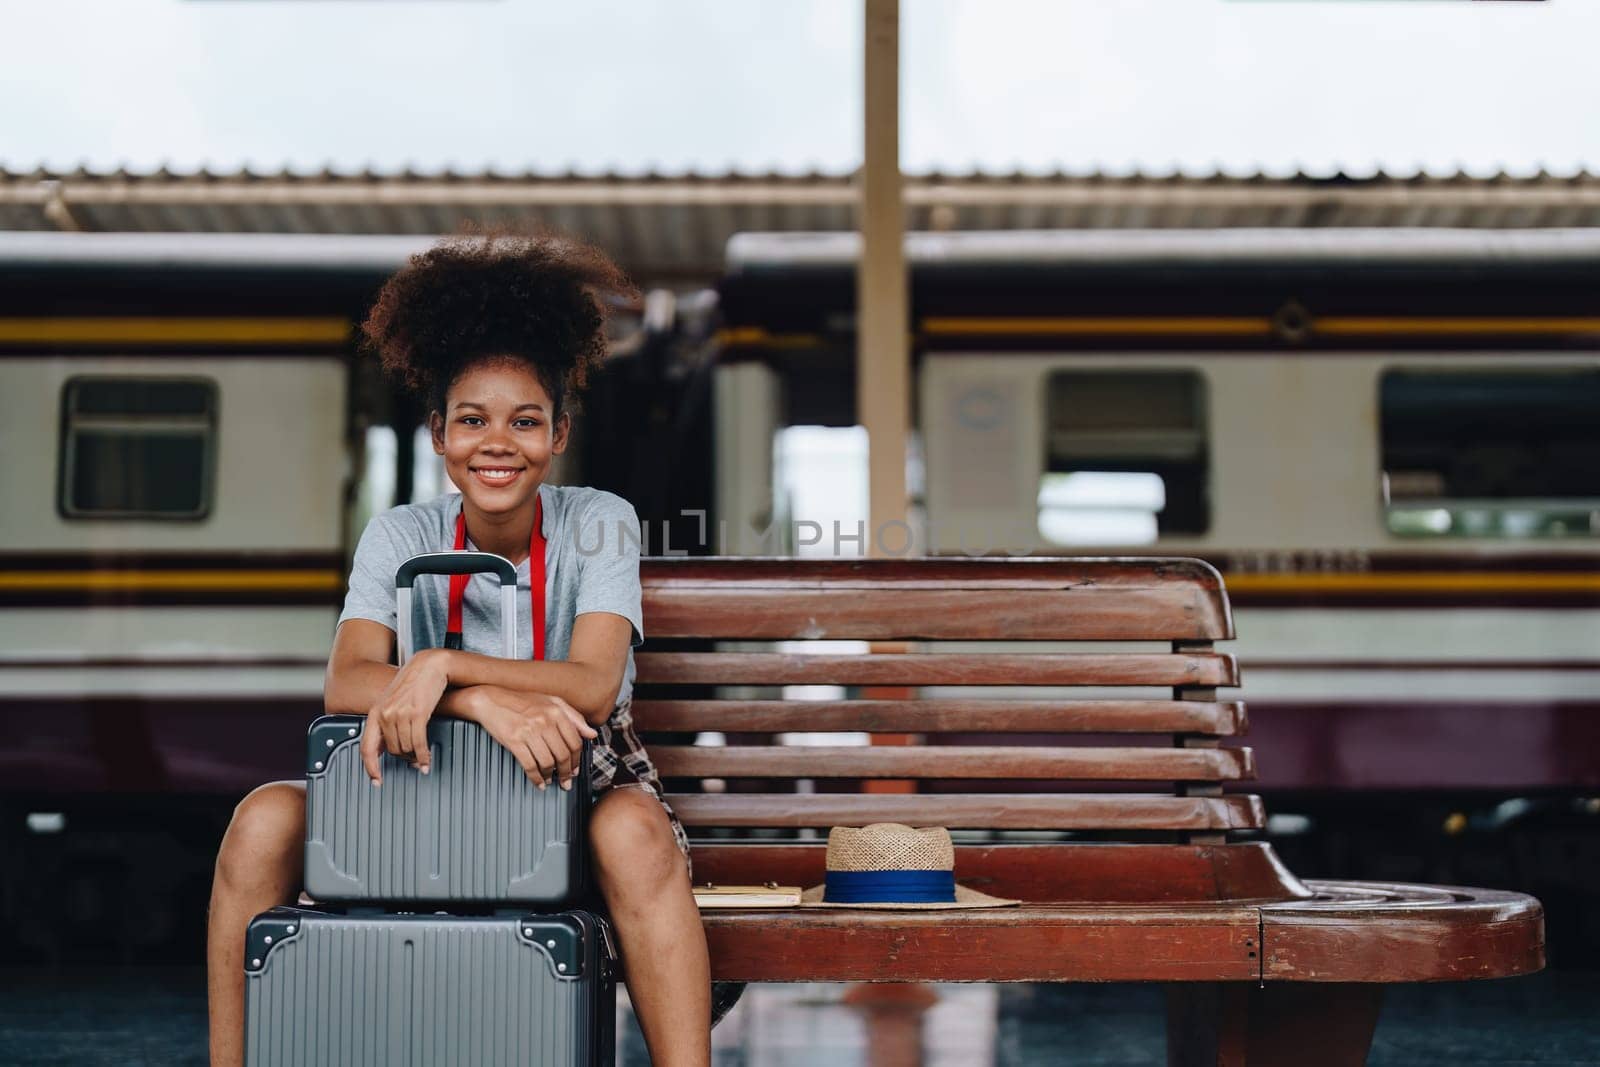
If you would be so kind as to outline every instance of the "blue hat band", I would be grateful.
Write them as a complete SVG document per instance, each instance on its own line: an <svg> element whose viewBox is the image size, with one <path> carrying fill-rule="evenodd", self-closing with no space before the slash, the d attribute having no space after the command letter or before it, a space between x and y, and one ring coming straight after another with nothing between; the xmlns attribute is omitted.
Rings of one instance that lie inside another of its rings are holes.
<svg viewBox="0 0 1600 1067"><path fill-rule="evenodd" d="M947 903L955 901L955 882L952 870L892 870L888 871L827 871L825 878L823 900L829 903Z"/></svg>

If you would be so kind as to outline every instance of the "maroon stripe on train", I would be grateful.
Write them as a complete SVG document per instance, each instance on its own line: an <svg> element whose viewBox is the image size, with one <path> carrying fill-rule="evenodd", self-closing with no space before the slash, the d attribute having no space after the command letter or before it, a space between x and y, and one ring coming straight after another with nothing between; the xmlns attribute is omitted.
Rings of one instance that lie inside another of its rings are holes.
<svg viewBox="0 0 1600 1067"><path fill-rule="evenodd" d="M226 697L38 697L0 696L0 731L15 741L0 748L0 795L40 795L182 793L240 796L263 781L300 778L304 776L305 728L324 708L320 697L258 698Z"/></svg>
<svg viewBox="0 0 1600 1067"><path fill-rule="evenodd" d="M1582 660L1503 660L1487 659L1465 660L1281 660L1240 658L1240 670L1386 672L1454 670L1480 672L1485 671L1600 671L1600 659ZM327 660L322 656L293 656L259 657L235 656L165 658L118 656L72 659L50 658L10 658L0 655L0 668L107 669L111 668L182 669L230 668L240 669L325 667Z"/></svg>
<svg viewBox="0 0 1600 1067"><path fill-rule="evenodd" d="M1236 608L1372 608L1383 609L1406 608L1432 609L1486 608L1503 609L1600 609L1600 590L1576 589L1566 592L1544 590L1523 592L1469 590L1428 592L1334 591L1234 591L1229 589L1229 601Z"/></svg>
<svg viewBox="0 0 1600 1067"><path fill-rule="evenodd" d="M1542 552L1458 552L1443 553L1372 551L1364 554L1368 571L1467 571L1493 573L1504 571L1543 571L1591 574L1600 572L1600 552L1587 549L1566 553Z"/></svg>
<svg viewBox="0 0 1600 1067"><path fill-rule="evenodd" d="M1314 672L1319 669L1340 672L1407 672L1411 670L1468 670L1473 673L1488 670L1513 670L1536 673L1554 670L1600 670L1600 659L1327 659L1242 659L1239 670L1247 676L1254 670L1284 670L1288 672ZM325 656L217 656L211 657L189 656L170 659L141 659L135 656L103 656L92 659L16 659L0 655L0 670L100 670L131 669L154 670L253 669L276 670L310 667L321 670L329 663Z"/></svg>
<svg viewBox="0 0 1600 1067"><path fill-rule="evenodd" d="M1360 608L1383 609L1406 608L1442 610L1468 608L1567 610L1600 608L1600 591L1575 590L1570 593L1485 593L1477 592L1421 594L1335 593L1230 593L1229 599L1236 608ZM337 607L343 603L344 586L323 591L289 590L275 592L268 590L74 590L56 591L0 590L0 608L63 607L109 608L151 606L306 606Z"/></svg>
<svg viewBox="0 0 1600 1067"><path fill-rule="evenodd" d="M1361 700L1302 703L1249 699L1249 733L1222 741L1224 747L1248 747L1254 752L1258 778L1246 784L1249 792L1300 791L1446 791L1512 793L1592 789L1600 785L1600 701L1527 700L1471 701ZM991 735L975 734L927 734L929 744L1063 744L1062 735ZM965 781L958 783L927 783L927 792L962 792L996 788L1017 792L1014 783ZM1071 735L1071 745L1131 744L1127 735ZM1037 783L1030 792L1058 792L1087 787L1083 783ZM1094 783L1095 792L1128 789L1127 783Z"/></svg>
<svg viewBox="0 0 1600 1067"><path fill-rule="evenodd" d="M1587 549L1573 552L1496 552L1454 549L1435 552L1341 549L1318 553L1292 548L1236 549L1209 549L1203 552L1181 552L1185 556L1203 559L1224 573L1319 574L1353 574L1394 571L1541 572L1600 573L1600 551ZM130 551L113 549L66 552L36 551L0 551L0 569L135 569L139 568L184 569L283 567L305 569L324 567L344 568L344 553L336 551L213 550L193 551L158 550ZM1264 568L1239 565L1240 556L1284 558L1292 561L1293 566ZM1116 555L1137 558L1174 556L1176 549L1150 550L1116 548ZM1360 560L1356 566L1318 565L1320 557ZM1058 552L1037 555L1062 555Z"/></svg>
<svg viewBox="0 0 1600 1067"><path fill-rule="evenodd" d="M1567 574L1587 578L1600 572L1600 554L1586 547L1574 553L1460 551L1427 552L1344 549L1321 552L1287 549L1232 550L1218 549L1182 554L1205 561L1222 573L1225 583L1232 576L1272 575L1287 578L1417 571L1471 574L1495 574L1529 572ZM1600 607L1600 590L1587 586L1564 590L1536 589L1523 590L1443 589L1413 590L1303 588L1227 590L1234 607L1321 608L1432 608L1589 609ZM1181 550L1146 547L1142 549L1110 548L1116 555L1136 558L1167 557ZM1280 561L1270 566L1256 565L1257 558ZM1032 556L1056 556L1060 551L1028 553Z"/></svg>
<svg viewBox="0 0 1600 1067"><path fill-rule="evenodd" d="M1203 366L1207 354L1279 359L1314 353L1320 357L1365 356L1373 352L1405 351L1411 357L1436 357L1445 362L1464 351L1485 351L1503 355L1508 347L1520 351L1593 351L1595 333L1576 331L1564 334L1439 334L1431 337L1406 334L1340 335L1311 335L1292 345L1274 337L1203 334L1163 334L1158 336L1115 334L931 334L919 332L914 335L914 359L960 352L992 353L1002 346L1006 354L1032 352L1116 351L1121 363L1195 356ZM769 347L749 344L728 344L720 361L733 363L771 360ZM825 338L814 346L819 349L830 347Z"/></svg>
<svg viewBox="0 0 1600 1067"><path fill-rule="evenodd" d="M1253 789L1397 790L1401 789L1527 791L1600 787L1600 701L1525 700L1459 701L1386 701L1293 703L1253 700L1248 703L1252 729L1240 742L1255 749L1260 776Z"/></svg>
<svg viewBox="0 0 1600 1067"><path fill-rule="evenodd" d="M1313 671L1323 670L1361 672L1373 671L1390 672L1454 670L1477 672L1502 670L1542 672L1555 671L1600 671L1600 659L1578 660L1505 660L1487 659L1465 660L1281 660L1240 658L1240 673L1250 670Z"/></svg>
<svg viewBox="0 0 1600 1067"><path fill-rule="evenodd" d="M1600 572L1600 551L1584 545L1573 552L1492 551L1484 549L1441 548L1438 552L1396 551L1380 549L1342 548L1323 551L1282 547L1241 549L1209 548L1203 551L1149 546L1134 547L1098 546L1119 556L1171 558L1177 556L1202 559L1225 574L1321 575L1326 574L1348 575L1375 572L1404 571L1493 573L1514 572L1552 572L1590 575ZM1245 561L1263 558L1288 563L1262 567ZM1047 556L1067 554L1066 546L1056 550L1029 554ZM1491 539L1479 543L1495 544Z"/></svg>
<svg viewBox="0 0 1600 1067"><path fill-rule="evenodd" d="M1304 704L1250 701L1251 730L1237 742L1254 749L1261 776L1251 790L1448 791L1511 793L1600 788L1600 701L1357 701ZM262 781L303 776L305 727L323 709L319 698L149 697L72 698L0 696L0 731L13 742L0 748L0 796L164 792L239 796ZM114 720L136 716L138 726L118 734ZM963 782L961 791L983 788L983 782Z"/></svg>
<svg viewBox="0 0 1600 1067"><path fill-rule="evenodd" d="M0 655L0 668L52 668L66 670L120 668L137 668L153 671L170 669L225 668L231 669L326 667L326 656L299 656L255 657L237 656L157 658L153 657L114 656L73 659L53 658L10 658Z"/></svg>

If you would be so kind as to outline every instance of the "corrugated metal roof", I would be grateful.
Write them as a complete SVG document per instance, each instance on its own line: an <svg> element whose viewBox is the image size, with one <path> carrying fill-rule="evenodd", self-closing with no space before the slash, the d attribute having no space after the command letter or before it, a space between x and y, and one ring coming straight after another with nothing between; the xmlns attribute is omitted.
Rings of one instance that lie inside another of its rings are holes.
<svg viewBox="0 0 1600 1067"><path fill-rule="evenodd" d="M840 231L854 228L854 177L847 174L577 174L261 172L11 172L0 169L0 229L138 232L300 233L429 235L454 231L469 221L485 225L537 222L581 235L604 246L643 281L704 280L720 274L727 238L744 231ZM1600 226L1600 175L1551 176L1296 176L929 173L907 176L908 225L912 230L1121 229L1392 227L1527 228Z"/></svg>

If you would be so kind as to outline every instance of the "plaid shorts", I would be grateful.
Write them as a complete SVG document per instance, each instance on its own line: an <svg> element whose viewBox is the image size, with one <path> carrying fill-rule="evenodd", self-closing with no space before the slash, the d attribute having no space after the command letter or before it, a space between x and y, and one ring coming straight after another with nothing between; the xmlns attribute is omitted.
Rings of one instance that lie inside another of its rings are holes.
<svg viewBox="0 0 1600 1067"><path fill-rule="evenodd" d="M686 861L690 863L690 845L685 829L664 798L659 775L633 727L631 697L617 704L606 723L597 728L599 736L593 741L589 772L592 791L597 797L609 789L628 787L646 789L660 802L668 817L676 843Z"/></svg>

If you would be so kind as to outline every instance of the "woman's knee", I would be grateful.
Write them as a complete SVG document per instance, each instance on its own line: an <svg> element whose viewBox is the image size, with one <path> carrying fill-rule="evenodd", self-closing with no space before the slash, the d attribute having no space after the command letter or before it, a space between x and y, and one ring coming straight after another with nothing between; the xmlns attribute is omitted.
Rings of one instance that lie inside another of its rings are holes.
<svg viewBox="0 0 1600 1067"><path fill-rule="evenodd" d="M234 884L264 876L275 879L289 873L285 868L297 867L304 838L305 816L305 791L302 783L285 781L265 784L256 788L237 805L219 851L217 866L219 876Z"/></svg>
<svg viewBox="0 0 1600 1067"><path fill-rule="evenodd" d="M618 788L603 796L591 816L589 830L591 847L602 879L610 872L624 873L631 881L644 882L666 878L683 872L683 860L665 810L657 799L640 789Z"/></svg>

